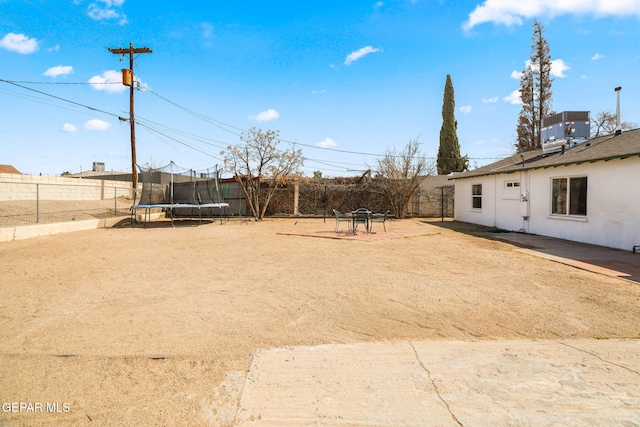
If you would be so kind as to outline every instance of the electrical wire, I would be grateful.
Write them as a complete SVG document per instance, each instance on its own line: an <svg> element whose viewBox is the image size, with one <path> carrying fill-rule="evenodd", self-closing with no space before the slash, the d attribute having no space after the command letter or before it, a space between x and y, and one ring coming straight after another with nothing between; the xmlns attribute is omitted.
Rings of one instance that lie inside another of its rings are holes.
<svg viewBox="0 0 640 427"><path fill-rule="evenodd" d="M66 102L75 105L94 111L119 118L120 116L97 108L88 106L74 101L57 96L18 84L8 80L0 79L0 82L4 82L33 92Z"/></svg>

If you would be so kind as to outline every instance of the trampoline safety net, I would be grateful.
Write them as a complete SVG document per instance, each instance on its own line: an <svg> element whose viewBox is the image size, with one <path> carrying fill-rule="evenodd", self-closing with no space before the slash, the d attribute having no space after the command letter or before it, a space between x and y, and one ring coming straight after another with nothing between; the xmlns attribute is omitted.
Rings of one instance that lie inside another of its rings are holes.
<svg viewBox="0 0 640 427"><path fill-rule="evenodd" d="M171 217L213 216L215 212L221 214L223 209L228 208L228 204L223 200L218 183L218 171L217 166L199 173L192 169L179 168L175 163L171 162L163 167L145 167L137 165L139 171L138 182L141 189L132 209L135 215L135 210L140 209L149 210L155 208L160 208L169 213Z"/></svg>

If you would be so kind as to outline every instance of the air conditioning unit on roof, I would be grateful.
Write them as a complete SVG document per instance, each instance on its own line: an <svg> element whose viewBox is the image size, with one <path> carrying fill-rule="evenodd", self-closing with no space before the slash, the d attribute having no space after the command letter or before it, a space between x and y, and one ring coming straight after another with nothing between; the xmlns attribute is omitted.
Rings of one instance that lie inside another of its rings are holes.
<svg viewBox="0 0 640 427"><path fill-rule="evenodd" d="M588 111L565 111L551 116L543 118L542 123L541 135L543 144L548 141L564 139L567 140L574 139L588 139L590 136L590 117Z"/></svg>

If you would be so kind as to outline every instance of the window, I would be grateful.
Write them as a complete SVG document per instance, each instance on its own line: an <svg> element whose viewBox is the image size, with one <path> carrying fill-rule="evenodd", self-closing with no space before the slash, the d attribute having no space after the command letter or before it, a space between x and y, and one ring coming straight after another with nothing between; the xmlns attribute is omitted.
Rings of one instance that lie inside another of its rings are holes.
<svg viewBox="0 0 640 427"><path fill-rule="evenodd" d="M519 200L520 196L520 181L504 181L503 195L503 199Z"/></svg>
<svg viewBox="0 0 640 427"><path fill-rule="evenodd" d="M482 184L474 184L476 185L472 185L472 208L475 209L481 209L482 207Z"/></svg>
<svg viewBox="0 0 640 427"><path fill-rule="evenodd" d="M552 214L561 215L565 215L586 216L587 212L587 177L571 177L569 178L556 178L552 179Z"/></svg>

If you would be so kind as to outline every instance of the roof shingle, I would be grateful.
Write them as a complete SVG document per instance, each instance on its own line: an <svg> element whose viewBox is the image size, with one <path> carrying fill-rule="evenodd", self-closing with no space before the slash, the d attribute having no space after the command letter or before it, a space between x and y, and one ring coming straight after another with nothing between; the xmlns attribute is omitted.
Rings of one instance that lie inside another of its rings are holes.
<svg viewBox="0 0 640 427"><path fill-rule="evenodd" d="M517 154L491 164L466 172L456 174L450 179L464 179L482 176L516 172L521 171L599 161L636 156L640 156L640 129L635 129L616 136L610 135L593 139L562 152L544 154L542 150L536 150Z"/></svg>

